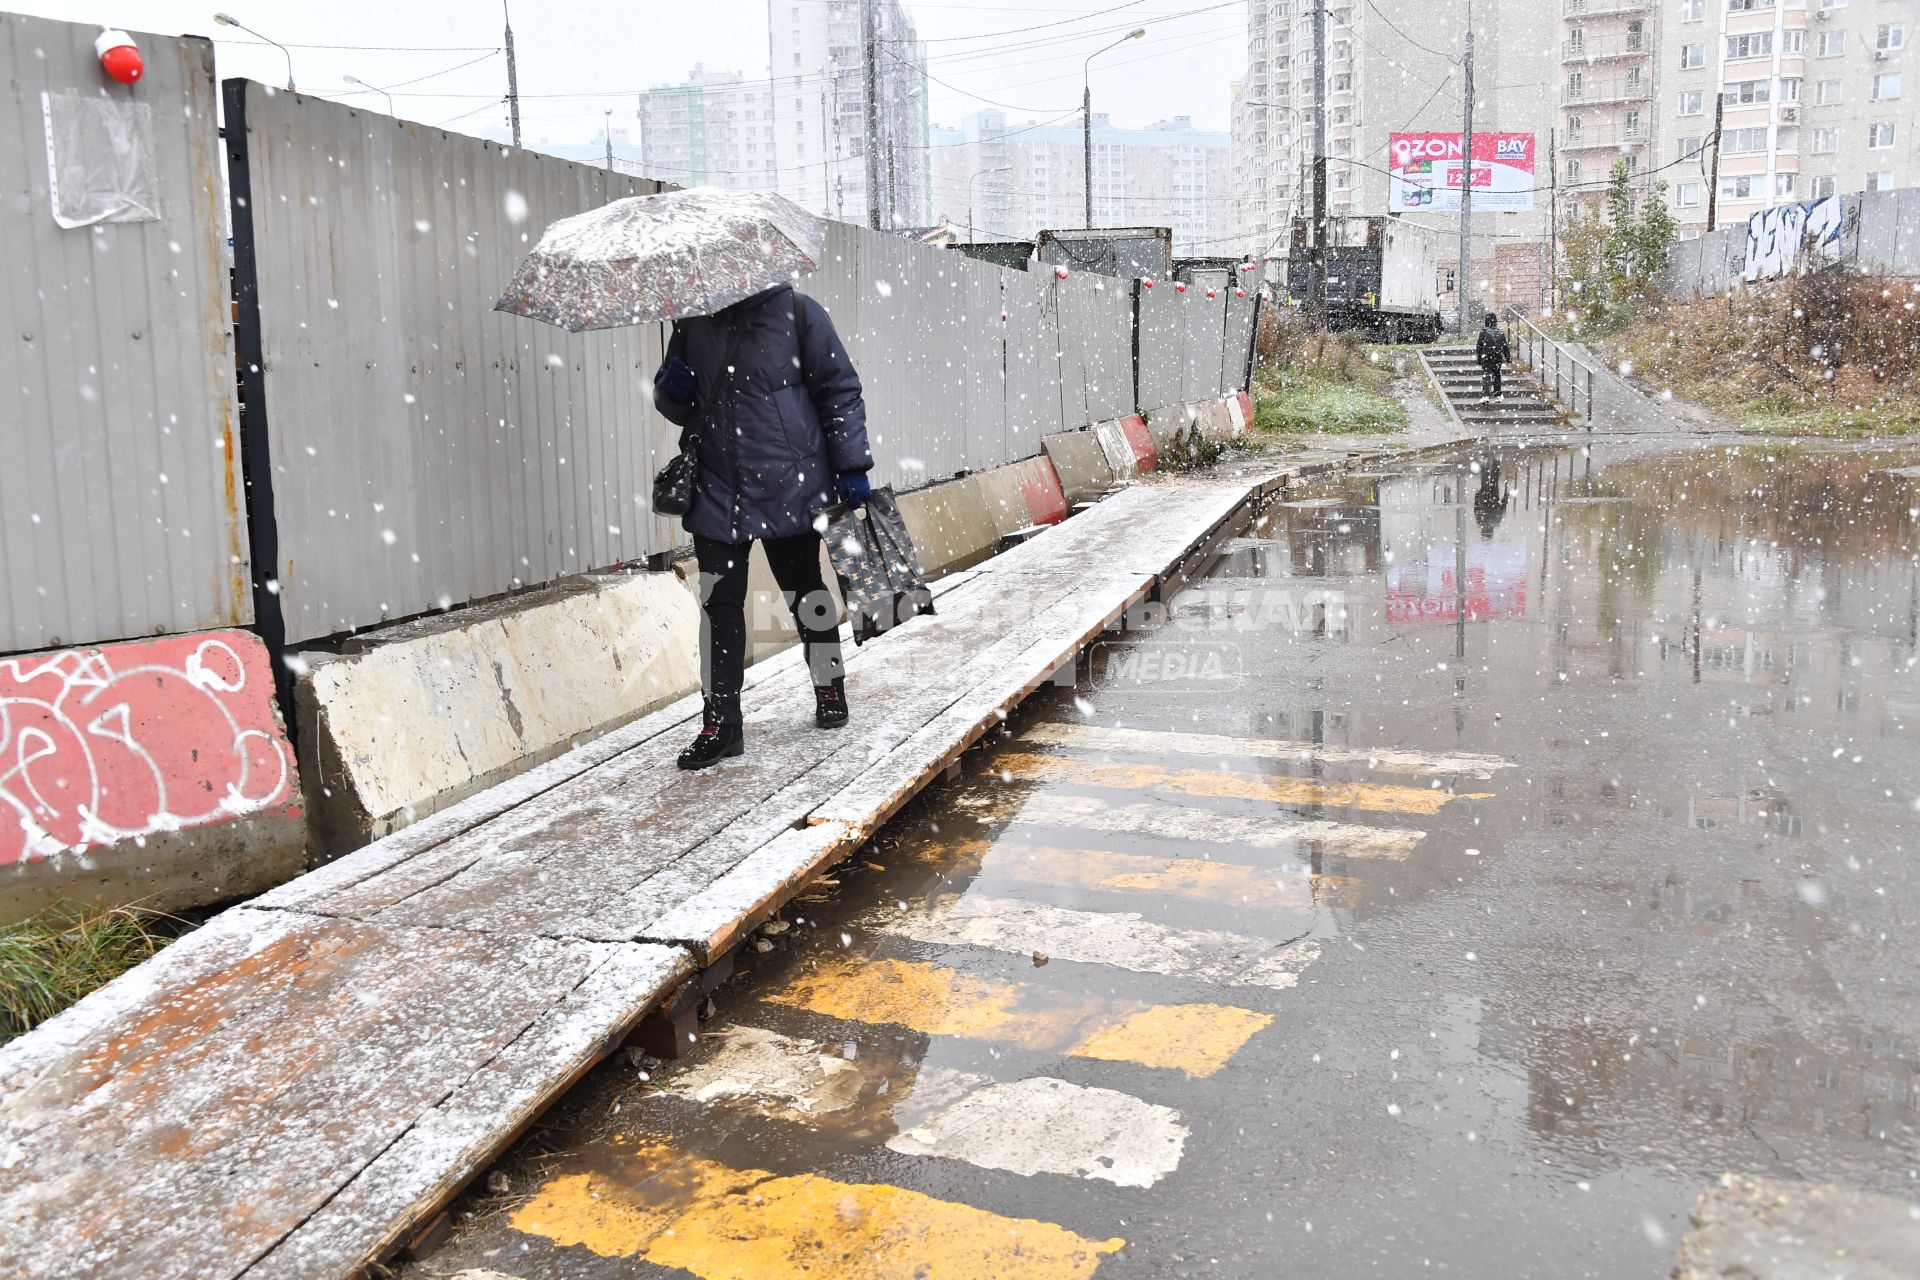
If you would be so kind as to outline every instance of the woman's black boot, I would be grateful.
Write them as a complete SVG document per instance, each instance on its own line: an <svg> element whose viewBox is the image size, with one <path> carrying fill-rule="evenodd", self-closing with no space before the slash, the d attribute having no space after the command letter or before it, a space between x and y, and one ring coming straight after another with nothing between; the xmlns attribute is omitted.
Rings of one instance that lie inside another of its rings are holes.
<svg viewBox="0 0 1920 1280"><path fill-rule="evenodd" d="M816 703L816 726L823 729L836 729L846 725L850 717L844 689L844 678L835 678L829 685L815 685Z"/></svg>
<svg viewBox="0 0 1920 1280"><path fill-rule="evenodd" d="M743 729L740 724L706 719L699 733L690 745L679 754L677 761L678 767L685 770L695 770L707 768L726 758L737 757L744 753Z"/></svg>

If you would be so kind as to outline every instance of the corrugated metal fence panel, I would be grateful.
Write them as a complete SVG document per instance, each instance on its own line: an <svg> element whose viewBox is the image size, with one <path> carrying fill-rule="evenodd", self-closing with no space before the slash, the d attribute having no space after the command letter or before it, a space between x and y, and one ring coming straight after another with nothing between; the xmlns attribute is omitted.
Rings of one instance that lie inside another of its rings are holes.
<svg viewBox="0 0 1920 1280"><path fill-rule="evenodd" d="M1182 309L1182 321L1185 333L1185 360L1183 380L1183 398L1190 402L1219 396L1222 388L1222 360L1224 348L1224 301L1217 296L1209 300L1201 287L1190 285L1185 294L1176 294Z"/></svg>
<svg viewBox="0 0 1920 1280"><path fill-rule="evenodd" d="M257 85L248 85L247 121L268 414L287 637L296 642L636 559L673 545L677 524L650 516L650 476L677 448L677 432L654 414L642 384L660 360L660 325L576 335L491 310L501 287L548 222L658 185Z"/></svg>
<svg viewBox="0 0 1920 1280"><path fill-rule="evenodd" d="M1702 243L1697 239L1677 242L1671 246L1663 277L1665 291L1668 296L1682 300L1689 300L1699 295L1699 272Z"/></svg>
<svg viewBox="0 0 1920 1280"><path fill-rule="evenodd" d="M1920 276L1920 187L1869 193L1860 197L1858 220L1858 248L1855 266L1865 274L1910 277Z"/></svg>
<svg viewBox="0 0 1920 1280"><path fill-rule="evenodd" d="M966 324L955 359L965 377L963 459L967 470L982 470L995 466L1008 456L1005 354L1007 322L1002 320L1005 307L1005 282L1012 273L991 264L968 259L958 264L965 289Z"/></svg>
<svg viewBox="0 0 1920 1280"><path fill-rule="evenodd" d="M1165 286L1142 290L1137 293L1138 355L1138 410L1149 411L1181 402L1184 398L1185 376L1185 315L1180 305L1182 296Z"/></svg>
<svg viewBox="0 0 1920 1280"><path fill-rule="evenodd" d="M1134 321L1130 282L1114 279L1094 278L1092 294L1082 296L1087 306L1080 312L1081 344L1086 356L1089 422L1110 420L1134 413L1133 325Z"/></svg>
<svg viewBox="0 0 1920 1280"><path fill-rule="evenodd" d="M1064 426L1073 427L1092 421L1088 411L1088 345L1091 335L1089 323L1092 318L1084 298L1091 290L1091 283L1079 275L1061 279L1046 273L1054 299L1060 345L1061 421Z"/></svg>
<svg viewBox="0 0 1920 1280"><path fill-rule="evenodd" d="M1257 301L1257 297L1242 288L1230 285L1225 295L1225 348L1223 353L1222 372L1223 391L1230 393L1247 389Z"/></svg>
<svg viewBox="0 0 1920 1280"><path fill-rule="evenodd" d="M1006 328L1006 445L1002 463L1039 453L1041 436L1061 430L1060 371L1060 346L1058 324L1058 300L1049 277L1008 270L1003 283L1008 321Z"/></svg>
<svg viewBox="0 0 1920 1280"><path fill-rule="evenodd" d="M0 214L0 394L15 405L0 421L0 652L79 644L248 623L252 615L245 517L239 499L235 378L211 44L203 39L138 35L147 70L136 91L107 86L92 45L99 28L0 13L0 171L9 176ZM44 94L101 97L148 116L153 177L161 218L63 230L52 218Z"/></svg>

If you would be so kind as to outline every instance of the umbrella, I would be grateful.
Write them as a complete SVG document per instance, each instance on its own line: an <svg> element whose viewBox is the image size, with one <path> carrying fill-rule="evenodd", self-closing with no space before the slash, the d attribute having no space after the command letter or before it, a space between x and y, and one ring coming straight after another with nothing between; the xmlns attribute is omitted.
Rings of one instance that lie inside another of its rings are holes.
<svg viewBox="0 0 1920 1280"><path fill-rule="evenodd" d="M910 536L890 486L874 489L864 505L857 507L837 506L817 513L816 529L820 529L839 583L856 646L913 617L933 614L935 609Z"/></svg>
<svg viewBox="0 0 1920 1280"><path fill-rule="evenodd" d="M627 198L552 223L512 278L495 309L532 318L575 332L708 314L817 267L824 253L825 221L773 193L695 188Z"/></svg>

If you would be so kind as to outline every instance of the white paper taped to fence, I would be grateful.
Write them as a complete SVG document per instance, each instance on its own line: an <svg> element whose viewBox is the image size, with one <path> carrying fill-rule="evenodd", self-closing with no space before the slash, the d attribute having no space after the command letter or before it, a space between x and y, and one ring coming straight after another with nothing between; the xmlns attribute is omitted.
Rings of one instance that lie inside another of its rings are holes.
<svg viewBox="0 0 1920 1280"><path fill-rule="evenodd" d="M71 230L107 223L155 221L161 218L156 169L152 112L150 105L98 95L42 92L52 215L58 226Z"/></svg>

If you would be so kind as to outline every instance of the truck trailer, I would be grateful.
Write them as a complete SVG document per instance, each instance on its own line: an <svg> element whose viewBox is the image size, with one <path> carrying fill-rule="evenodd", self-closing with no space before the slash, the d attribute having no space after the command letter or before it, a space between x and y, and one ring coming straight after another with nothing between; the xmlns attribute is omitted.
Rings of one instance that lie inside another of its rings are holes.
<svg viewBox="0 0 1920 1280"><path fill-rule="evenodd" d="M1443 251L1443 231L1395 216L1329 218L1326 272L1327 322L1329 329L1362 329L1377 341L1394 342L1433 342L1441 333L1442 321L1438 305L1438 277ZM1310 221L1296 218L1288 261L1288 296L1295 307L1311 307L1314 287Z"/></svg>

